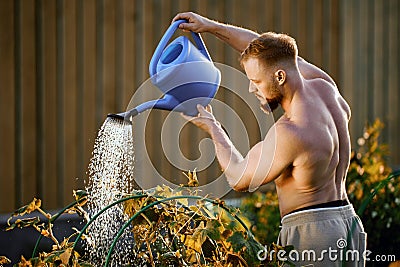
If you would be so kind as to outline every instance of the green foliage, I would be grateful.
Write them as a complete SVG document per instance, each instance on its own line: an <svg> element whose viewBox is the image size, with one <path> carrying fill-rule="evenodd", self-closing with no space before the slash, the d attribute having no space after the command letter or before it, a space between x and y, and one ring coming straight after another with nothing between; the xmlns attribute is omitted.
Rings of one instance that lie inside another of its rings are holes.
<svg viewBox="0 0 400 267"><path fill-rule="evenodd" d="M362 137L357 140L358 146L352 153L351 162L347 179L348 196L356 209L360 208L366 200L366 210L360 216L368 236L368 249L376 253L383 252L387 254L394 254L400 245L400 236L396 234L400 226L400 185L398 177L385 181L392 171L387 162L387 158L389 154L388 147L384 144L380 143L380 133L384 126L380 120L376 120L372 125L367 125ZM380 188L372 199L370 199L372 192L378 187Z"/></svg>
<svg viewBox="0 0 400 267"><path fill-rule="evenodd" d="M244 215L250 220L251 224L251 230L254 234L259 242L263 244L268 244L276 242L278 237L279 232L280 220L281 220L276 192L268 192L264 193L256 192L243 199L241 205L240 210L242 210Z"/></svg>
<svg viewBox="0 0 400 267"><path fill-rule="evenodd" d="M157 266L161 267L176 266L219 267L230 266L234 267L261 266L283 266L283 262L274 257L261 260L258 256L259 251L268 252L281 250L290 251L290 247L281 247L274 244L264 247L257 241L244 223L245 219L236 208L228 207L222 200L214 200L212 204L200 198L195 205L188 205L189 194L185 185L174 190L167 186L158 186L151 192L138 192L135 197L124 202L124 212L130 217L140 214L132 223L132 231L134 235L133 259L130 266ZM17 266L25 267L58 266L89 267L95 265L83 261L81 256L73 250L74 242L70 241L78 232L60 242L53 234L53 223L63 212L75 213L88 219L86 213L82 207L88 201L87 192L81 190L73 192L77 201L61 212L54 215L44 212L41 208L41 201L36 199L27 205L19 209L10 217L8 230L25 227L33 227L44 236L54 241L52 252L42 252L36 257L27 260L23 256ZM16 218L34 211L38 211L45 215L47 221L43 222L37 217L24 219ZM189 187L196 186L197 177L195 172L188 173ZM164 202L159 200L176 196L183 196L184 198ZM6 257L0 257L0 265L10 262ZM197 191L189 191L195 195Z"/></svg>
<svg viewBox="0 0 400 267"><path fill-rule="evenodd" d="M239 210L229 207L222 201L217 201L215 206L207 202L199 200L195 205L189 205L180 199L175 202L163 202L141 213L141 217L133 222L133 231L135 238L134 254L137 256L132 265L136 266L179 266L283 266L283 262L280 262L276 259L261 261L256 254L265 249L242 224L235 220L234 216L241 216ZM161 197L182 196L186 189L180 188L173 190L167 186L158 186L153 193L142 198L128 200L124 205L125 214L132 216ZM270 249L285 249L272 244Z"/></svg>

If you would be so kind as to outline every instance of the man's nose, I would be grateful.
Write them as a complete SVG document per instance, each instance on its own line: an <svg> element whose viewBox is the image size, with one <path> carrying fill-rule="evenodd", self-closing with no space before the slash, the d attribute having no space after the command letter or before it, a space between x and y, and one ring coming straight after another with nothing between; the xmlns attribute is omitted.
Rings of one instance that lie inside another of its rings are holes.
<svg viewBox="0 0 400 267"><path fill-rule="evenodd" d="M257 91L257 89L253 82L250 82L249 85L249 93L253 93Z"/></svg>

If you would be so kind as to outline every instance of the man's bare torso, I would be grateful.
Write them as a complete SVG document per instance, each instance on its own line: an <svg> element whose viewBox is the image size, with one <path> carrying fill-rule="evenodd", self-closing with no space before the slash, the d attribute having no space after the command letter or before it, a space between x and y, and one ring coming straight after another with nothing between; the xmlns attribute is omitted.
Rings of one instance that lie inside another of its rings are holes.
<svg viewBox="0 0 400 267"><path fill-rule="evenodd" d="M297 138L298 151L303 151L296 156L292 165L287 168L275 181L279 199L281 214L283 216L296 209L327 202L347 198L344 184L350 157L350 141L348 129L348 122L350 114L350 110L346 102L341 96L334 85L322 79L318 78L310 80L304 80L304 86L297 90L292 102L292 112L293 116L289 118L284 115L278 120L277 124L287 125L294 131Z"/></svg>

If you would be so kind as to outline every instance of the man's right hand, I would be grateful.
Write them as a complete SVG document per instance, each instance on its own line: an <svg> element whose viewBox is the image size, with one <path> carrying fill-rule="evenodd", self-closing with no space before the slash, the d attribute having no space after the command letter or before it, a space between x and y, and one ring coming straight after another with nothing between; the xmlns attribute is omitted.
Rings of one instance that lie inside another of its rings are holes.
<svg viewBox="0 0 400 267"><path fill-rule="evenodd" d="M180 13L176 15L173 19L173 22L177 20L183 19L189 21L186 23L180 23L179 28L185 31L190 31L198 33L207 32L211 31L212 27L216 24L216 22L202 16L198 14L191 12L183 12L185 13Z"/></svg>
<svg viewBox="0 0 400 267"><path fill-rule="evenodd" d="M251 40L259 36L256 32L246 29L235 26L222 23L207 18L195 13L191 12L178 13L173 19L173 22L177 20L183 19L189 21L186 23L180 23L179 28L185 31L190 31L198 33L208 32L214 35L232 47L239 52L243 51Z"/></svg>

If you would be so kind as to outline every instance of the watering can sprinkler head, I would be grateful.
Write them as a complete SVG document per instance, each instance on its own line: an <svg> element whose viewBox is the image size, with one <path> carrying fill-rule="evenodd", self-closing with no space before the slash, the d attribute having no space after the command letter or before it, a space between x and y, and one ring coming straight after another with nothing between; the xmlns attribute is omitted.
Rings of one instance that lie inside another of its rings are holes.
<svg viewBox="0 0 400 267"><path fill-rule="evenodd" d="M181 23L186 22L186 20L179 20L172 23L165 33L158 45L153 55L149 65L150 79L153 84L164 93L162 98L143 103L125 113L109 114L108 117L131 122L131 118L148 109L158 109L181 112L190 116L198 115L197 106L199 104L204 106L208 105L217 92L221 79L220 71L214 65L199 33L192 32L192 36L196 46L185 36L180 36L169 43L170 39Z"/></svg>
<svg viewBox="0 0 400 267"><path fill-rule="evenodd" d="M120 120L127 123L132 124L132 122L131 118L139 114L137 110L135 108L126 112L120 113L115 113L117 114L111 113L110 112L107 116L108 118L117 119L115 120Z"/></svg>

